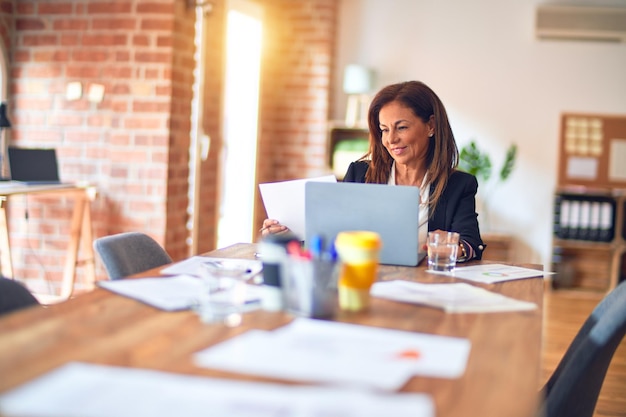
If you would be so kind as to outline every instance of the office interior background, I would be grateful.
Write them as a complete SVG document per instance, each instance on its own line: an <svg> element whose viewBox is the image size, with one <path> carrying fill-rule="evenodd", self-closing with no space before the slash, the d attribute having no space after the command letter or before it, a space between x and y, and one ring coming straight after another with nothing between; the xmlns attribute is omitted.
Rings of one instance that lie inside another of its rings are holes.
<svg viewBox="0 0 626 417"><path fill-rule="evenodd" d="M435 90L446 106L459 147L473 140L490 154L497 168L510 144L518 144L518 157L511 178L489 191L489 229L513 236L512 261L539 263L550 269L554 194L556 183L560 115L564 112L626 115L626 44L612 42L538 39L535 34L535 11L542 1L450 0L435 2L408 0L256 0L262 11L262 50L260 66L256 183L311 177L328 173L326 150L328 121L344 119L347 99L342 87L343 69L349 64L359 64L374 70L374 91L387 84L410 79L422 80ZM7 102L12 127L7 132L13 146L57 147L63 180L91 182L98 187L98 198L91 204L95 237L134 229L147 232L162 243L175 260L216 248L223 180L224 118L238 115L225 113L226 11L234 5L232 1L214 0L204 14L201 47L195 45L197 8L191 0L50 1L0 0L0 26L4 53L3 100ZM49 287L60 281L72 202L32 196L10 205L10 227L16 276L29 282L31 288ZM191 165L190 148L198 149L211 138L206 159ZM265 214L257 192L252 227L258 228ZM626 7L625 0L592 4ZM68 91L80 87L81 94L71 100ZM103 87L102 100L88 93ZM549 3L589 4L572 0ZM199 55L205 65L195 66ZM201 106L192 105L199 95Z"/></svg>

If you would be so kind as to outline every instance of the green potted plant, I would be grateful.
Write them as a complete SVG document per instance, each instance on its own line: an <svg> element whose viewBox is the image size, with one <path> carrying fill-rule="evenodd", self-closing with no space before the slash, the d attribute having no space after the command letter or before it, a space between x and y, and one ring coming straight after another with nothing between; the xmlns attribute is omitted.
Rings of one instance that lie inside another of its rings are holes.
<svg viewBox="0 0 626 417"><path fill-rule="evenodd" d="M488 198L495 186L506 181L510 176L514 168L517 152L517 144L511 144L507 150L504 162L498 173L495 183L492 181L492 187L486 187L492 177L493 167L489 154L479 149L474 139L468 144L461 149L459 157L459 169L476 176L480 187L482 198L483 225L485 229L489 229L488 208Z"/></svg>

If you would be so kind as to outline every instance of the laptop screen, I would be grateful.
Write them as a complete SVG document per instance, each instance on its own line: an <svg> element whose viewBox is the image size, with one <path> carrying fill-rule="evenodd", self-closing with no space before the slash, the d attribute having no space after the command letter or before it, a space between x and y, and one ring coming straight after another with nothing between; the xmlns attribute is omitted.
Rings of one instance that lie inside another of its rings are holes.
<svg viewBox="0 0 626 417"><path fill-rule="evenodd" d="M10 166L11 180L29 183L59 183L58 165L55 149L43 149L25 148L9 147L8 152L9 162Z"/></svg>

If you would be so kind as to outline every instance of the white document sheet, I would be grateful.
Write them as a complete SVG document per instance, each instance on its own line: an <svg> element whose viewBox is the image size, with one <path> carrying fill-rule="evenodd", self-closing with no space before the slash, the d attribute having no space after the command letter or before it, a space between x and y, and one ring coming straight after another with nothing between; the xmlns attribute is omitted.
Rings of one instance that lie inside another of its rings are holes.
<svg viewBox="0 0 626 417"><path fill-rule="evenodd" d="M277 220L283 225L287 226L295 235L304 241L305 235L305 183L309 181L324 182L336 182L336 177L332 175L313 178L260 184L259 187L268 218Z"/></svg>
<svg viewBox="0 0 626 417"><path fill-rule="evenodd" d="M430 273L439 274L472 281L489 284L506 281L529 278L542 277L553 273L551 272L501 264L484 264L464 267L455 267L452 271L448 272L426 270Z"/></svg>
<svg viewBox="0 0 626 417"><path fill-rule="evenodd" d="M241 335L201 351L195 355L196 365L241 373L308 382L321 382L389 390L398 390L414 375L444 378L458 378L464 373L471 344L467 339L440 336L335 322L299 318L287 325L273 331L251 330Z"/></svg>
<svg viewBox="0 0 626 417"><path fill-rule="evenodd" d="M258 274L262 271L262 262L258 260L227 258L216 258L204 256L192 256L192 257L163 268L160 273L164 275L179 275L183 274L196 276L200 274L201 265L207 263L218 264L224 262L231 266L235 264L240 265L246 269L246 274L242 278L247 280Z"/></svg>
<svg viewBox="0 0 626 417"><path fill-rule="evenodd" d="M362 390L284 385L209 378L138 369L78 363L70 363L0 396L0 414L5 417L113 417L170 417L174 416L195 417L217 416L232 417L296 417L309 416L376 417L382 416L407 417L435 417L433 400L427 394L388 394Z"/></svg>
<svg viewBox="0 0 626 417"><path fill-rule="evenodd" d="M370 292L372 296L408 303L424 305L442 309L450 313L473 313L519 311L533 310L537 308L536 304L518 300L465 283L453 283L431 284L419 283L400 280L378 282L373 285Z"/></svg>
<svg viewBox="0 0 626 417"><path fill-rule="evenodd" d="M207 297L208 291L206 287L199 278L189 275L178 275L180 276L114 280L108 281L98 281L99 286L120 295L132 298L159 309L167 311L173 311L189 309L202 301L203 297ZM261 291L260 286L246 285L246 298L247 310L260 303Z"/></svg>

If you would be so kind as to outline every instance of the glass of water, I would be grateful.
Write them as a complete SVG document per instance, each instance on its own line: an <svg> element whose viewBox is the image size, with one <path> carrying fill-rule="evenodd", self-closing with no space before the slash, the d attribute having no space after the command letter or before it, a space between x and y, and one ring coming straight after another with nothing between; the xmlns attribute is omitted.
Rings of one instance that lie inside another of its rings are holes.
<svg viewBox="0 0 626 417"><path fill-rule="evenodd" d="M200 300L197 310L202 321L206 323L221 323L229 327L235 327L241 324L246 300L246 279L250 271L248 266L237 260L226 260L214 261L208 260L200 265L199 277L203 281L204 293Z"/></svg>
<svg viewBox="0 0 626 417"><path fill-rule="evenodd" d="M436 230L428 233L427 243L428 251L428 266L430 270L448 272L454 269L456 263L459 241L460 238L459 233Z"/></svg>

